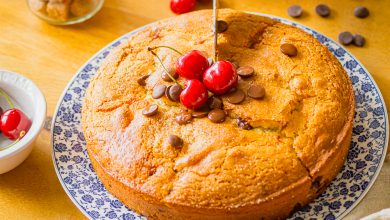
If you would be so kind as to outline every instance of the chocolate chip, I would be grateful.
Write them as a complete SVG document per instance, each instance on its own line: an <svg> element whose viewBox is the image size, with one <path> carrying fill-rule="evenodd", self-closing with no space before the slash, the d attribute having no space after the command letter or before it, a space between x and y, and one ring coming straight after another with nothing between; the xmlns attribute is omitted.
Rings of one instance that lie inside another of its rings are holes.
<svg viewBox="0 0 390 220"><path fill-rule="evenodd" d="M363 47L365 43L365 39L362 35L358 35L358 34L354 36L353 43L354 45L359 47Z"/></svg>
<svg viewBox="0 0 390 220"><path fill-rule="evenodd" d="M211 110L208 114L208 118L213 122L216 123L220 123L225 121L226 115L224 111L220 109L215 109Z"/></svg>
<svg viewBox="0 0 390 220"><path fill-rule="evenodd" d="M253 76L254 72L254 68L249 66L244 66L237 69L237 74L243 78L247 78Z"/></svg>
<svg viewBox="0 0 390 220"><path fill-rule="evenodd" d="M225 96L228 102L232 104L238 104L244 101L245 99L245 94L242 90L238 89L236 91L232 92L229 93Z"/></svg>
<svg viewBox="0 0 390 220"><path fill-rule="evenodd" d="M222 20L218 20L217 23L217 31L218 33L222 33L226 31L228 29L228 25L227 22L226 22Z"/></svg>
<svg viewBox="0 0 390 220"><path fill-rule="evenodd" d="M176 147L181 147L183 144L183 142L181 138L176 135L170 135L168 138L168 142L171 146Z"/></svg>
<svg viewBox="0 0 390 220"><path fill-rule="evenodd" d="M152 105L151 105L146 108L142 111L142 114L148 117L152 116L156 114L157 114L158 110L158 105L154 104Z"/></svg>
<svg viewBox="0 0 390 220"><path fill-rule="evenodd" d="M298 53L297 49L293 44L285 43L280 46L280 48L281 52L286 55L290 57L293 57L297 55Z"/></svg>
<svg viewBox="0 0 390 220"><path fill-rule="evenodd" d="M171 82L172 80L167 73L167 72L164 71L161 76L163 80L167 82ZM176 79L180 76L176 73L175 69L171 68L169 69L168 70L170 75L175 79Z"/></svg>
<svg viewBox="0 0 390 220"><path fill-rule="evenodd" d="M302 6L297 5L293 5L288 8L288 12L289 16L296 18L300 17L302 15L303 11L301 7Z"/></svg>
<svg viewBox="0 0 390 220"><path fill-rule="evenodd" d="M353 35L349 32L343 32L339 34L338 38L340 43L344 45L348 45L352 43L353 41Z"/></svg>
<svg viewBox="0 0 390 220"><path fill-rule="evenodd" d="M250 130L254 128L246 121L239 117L238 119L237 117L237 123L238 127L239 127L245 130Z"/></svg>
<svg viewBox="0 0 390 220"><path fill-rule="evenodd" d="M182 112L178 115L175 117L175 121L180 125L188 124L192 119L192 117L191 113L183 111L184 112Z"/></svg>
<svg viewBox="0 0 390 220"><path fill-rule="evenodd" d="M369 16L369 11L366 7L360 6L359 6L355 8L354 11L354 15L359 18L367 18L365 17Z"/></svg>
<svg viewBox="0 0 390 220"><path fill-rule="evenodd" d="M195 118L203 118L207 116L208 114L208 112L206 111L201 111L203 112L199 111L195 111L197 112L192 112L192 117Z"/></svg>
<svg viewBox="0 0 390 220"><path fill-rule="evenodd" d="M145 86L146 84L146 80L150 75L149 74L147 75L141 76L141 77L137 79L137 83L142 86Z"/></svg>
<svg viewBox="0 0 390 220"><path fill-rule="evenodd" d="M265 94L265 88L263 86L259 85L252 85L248 88L247 95L250 97L254 99L260 99L264 98Z"/></svg>
<svg viewBox="0 0 390 220"><path fill-rule="evenodd" d="M164 95L166 88L166 86L164 85L155 85L153 89L152 96L154 99L158 99L162 97Z"/></svg>
<svg viewBox="0 0 390 220"><path fill-rule="evenodd" d="M165 92L166 93L164 93L167 98L169 99L169 90L172 85L168 85L170 86L166 87Z"/></svg>
<svg viewBox="0 0 390 220"><path fill-rule="evenodd" d="M320 5L317 5L315 9L316 13L322 17L328 17L330 14L330 9L327 5L323 4L318 4Z"/></svg>
<svg viewBox="0 0 390 220"><path fill-rule="evenodd" d="M175 84L176 85L169 86L167 89L167 94L166 94L170 100L176 102L180 101L180 95L182 91L181 87L179 85Z"/></svg>
<svg viewBox="0 0 390 220"><path fill-rule="evenodd" d="M210 109L222 109L222 100L219 98L215 96L212 96L208 98L207 105L208 105Z"/></svg>

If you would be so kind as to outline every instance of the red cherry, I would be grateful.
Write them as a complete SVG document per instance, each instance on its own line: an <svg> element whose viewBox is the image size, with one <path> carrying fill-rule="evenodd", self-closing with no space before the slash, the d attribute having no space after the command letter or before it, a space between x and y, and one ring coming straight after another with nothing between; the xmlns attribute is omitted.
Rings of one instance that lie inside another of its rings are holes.
<svg viewBox="0 0 390 220"><path fill-rule="evenodd" d="M208 94L207 90L203 84L198 80L194 79L190 80L188 80L186 84L186 88L181 92L180 96L180 100L183 105L190 109L194 110L199 108L203 106L206 102L208 98Z"/></svg>
<svg viewBox="0 0 390 220"><path fill-rule="evenodd" d="M237 86L238 81L238 77L234 64L228 61L218 61L212 65L209 69L207 69L203 76L203 82L207 89L216 94L221 95L227 92L233 88Z"/></svg>
<svg viewBox="0 0 390 220"><path fill-rule="evenodd" d="M195 10L196 4L196 0L171 0L170 5L172 11L177 14L181 14L189 12Z"/></svg>
<svg viewBox="0 0 390 220"><path fill-rule="evenodd" d="M193 50L188 52L182 56L177 60L177 65L176 72L181 76L188 79L197 79L201 80L204 72L208 67L209 69L209 63L207 58L204 54L203 52L197 50Z"/></svg>
<svg viewBox="0 0 390 220"><path fill-rule="evenodd" d="M31 126L31 120L21 111L17 109L13 108L13 109L6 110L1 116L0 123L0 130L3 132L4 136L5 136L11 140L16 140L19 138L23 137L25 133L27 133Z"/></svg>

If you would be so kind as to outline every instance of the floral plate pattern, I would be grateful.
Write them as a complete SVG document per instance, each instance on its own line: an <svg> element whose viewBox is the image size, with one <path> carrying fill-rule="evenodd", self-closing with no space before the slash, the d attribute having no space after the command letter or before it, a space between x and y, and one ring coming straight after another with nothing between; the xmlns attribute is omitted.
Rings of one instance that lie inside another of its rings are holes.
<svg viewBox="0 0 390 220"><path fill-rule="evenodd" d="M368 72L356 58L336 43L327 37L303 25L287 20L267 15L263 15L300 28L312 35L328 48L342 64L347 72L352 82L356 98L353 132L350 150L347 159L341 171L322 195L289 218L294 220L307 219L324 219L328 220L341 219L355 207L365 195L374 182L383 164L388 144L388 121L386 107L382 96L376 84ZM59 179L66 192L78 208L90 219L116 219L130 220L146 218L127 208L117 199L107 191L93 170L86 148L86 143L81 128L81 108L85 92L91 79L95 74L101 63L110 51L131 35L146 27L141 27L118 39L103 49L94 56L78 71L65 90L58 104L56 113L53 120L52 131L53 161Z"/></svg>

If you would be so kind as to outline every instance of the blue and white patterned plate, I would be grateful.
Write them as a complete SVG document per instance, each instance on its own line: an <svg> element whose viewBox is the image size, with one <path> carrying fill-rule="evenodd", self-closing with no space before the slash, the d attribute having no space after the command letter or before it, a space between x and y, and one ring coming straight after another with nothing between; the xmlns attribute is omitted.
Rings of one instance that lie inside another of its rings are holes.
<svg viewBox="0 0 390 220"><path fill-rule="evenodd" d="M309 28L297 23L280 18L269 16L282 22L302 29L312 35L329 48L343 65L352 81L356 99L356 108L351 146L346 162L341 172L322 195L291 217L291 219L341 219L355 207L365 195L376 179L384 161L388 143L388 121L386 107L382 96L376 84L368 72L359 61L342 47L327 37ZM66 192L80 210L88 217L92 219L143 219L145 218L127 208L117 199L108 192L96 175L92 167L87 153L85 140L83 136L80 123L81 119L81 108L85 91L91 79L95 74L102 61L114 47L118 46L123 40L136 33L146 27L141 27L118 39L92 57L77 73L66 88L62 97L59 101L56 113L53 120L52 131L53 161L58 177Z"/></svg>

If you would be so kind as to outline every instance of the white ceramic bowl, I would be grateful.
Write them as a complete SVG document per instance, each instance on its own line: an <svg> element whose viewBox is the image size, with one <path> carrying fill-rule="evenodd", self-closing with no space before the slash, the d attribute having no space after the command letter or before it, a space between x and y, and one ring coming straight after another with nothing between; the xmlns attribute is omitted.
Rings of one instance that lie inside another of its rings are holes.
<svg viewBox="0 0 390 220"><path fill-rule="evenodd" d="M3 70L0 70L0 88L9 95L16 108L20 109L32 120L32 124L29 130L23 138L13 146L4 150L1 149L13 142L11 142L1 134L0 135L0 174L10 171L22 163L28 156L31 153L34 141L40 132L44 124L46 116L46 103L45 98L37 86L30 80L21 75L11 72ZM4 110L9 107L5 99L0 96L0 105Z"/></svg>

